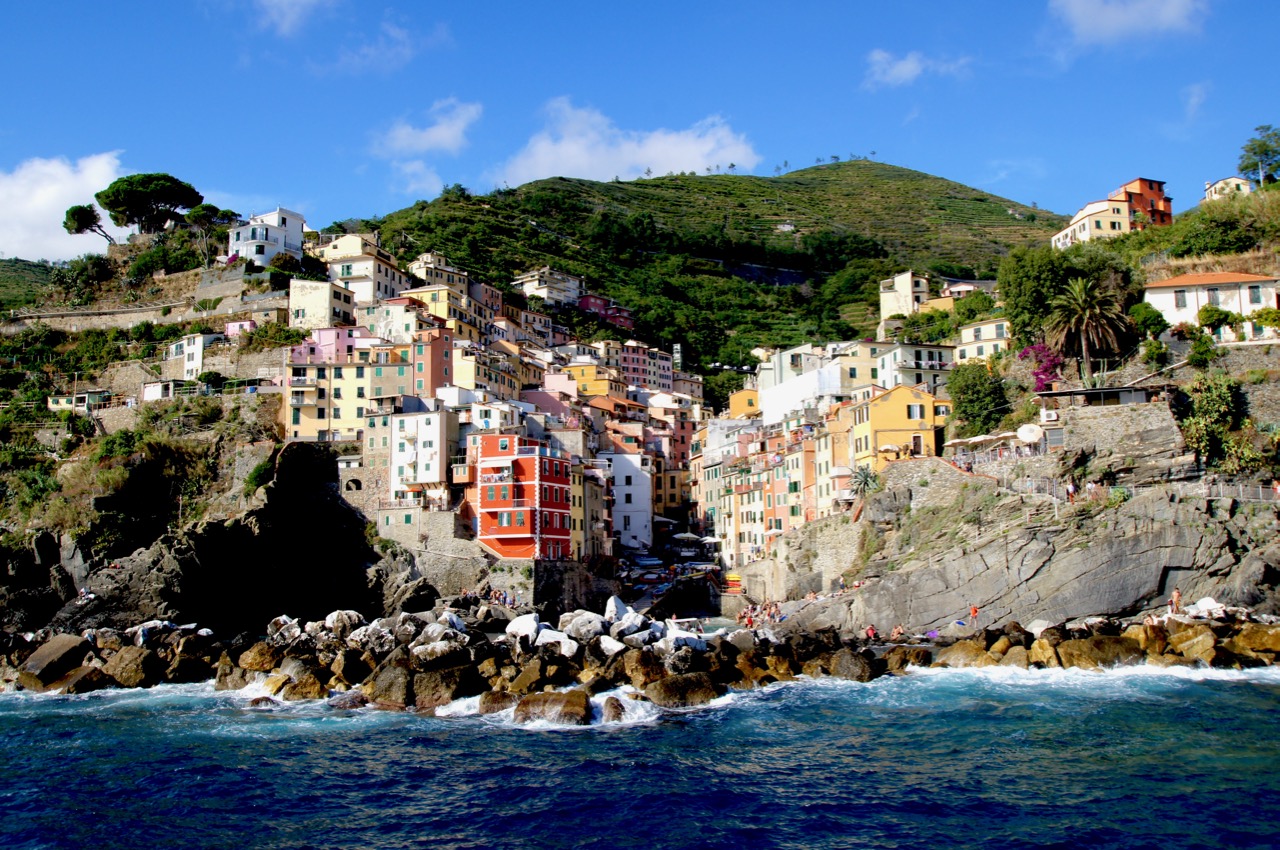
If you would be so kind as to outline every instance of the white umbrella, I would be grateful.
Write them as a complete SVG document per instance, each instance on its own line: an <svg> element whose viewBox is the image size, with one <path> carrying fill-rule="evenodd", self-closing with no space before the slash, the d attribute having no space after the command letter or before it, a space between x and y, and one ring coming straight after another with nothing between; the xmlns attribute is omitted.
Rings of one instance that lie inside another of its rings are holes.
<svg viewBox="0 0 1280 850"><path fill-rule="evenodd" d="M678 534L673 535L673 539L697 541L702 539L698 535L687 532L683 532Z"/></svg>
<svg viewBox="0 0 1280 850"><path fill-rule="evenodd" d="M701 539L701 542L705 544L718 544L722 542L720 538L709 536Z"/></svg>

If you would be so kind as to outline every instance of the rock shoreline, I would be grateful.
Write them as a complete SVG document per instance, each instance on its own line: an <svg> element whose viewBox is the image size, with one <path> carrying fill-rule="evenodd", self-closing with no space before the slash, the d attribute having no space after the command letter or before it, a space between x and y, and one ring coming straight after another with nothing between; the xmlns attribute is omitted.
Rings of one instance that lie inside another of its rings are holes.
<svg viewBox="0 0 1280 850"><path fill-rule="evenodd" d="M153 620L123 632L103 628L78 634L0 635L0 688L79 695L101 689L213 681L218 690L238 690L256 682L266 695L253 701L257 707L283 701L327 699L334 709L370 707L431 713L460 699L477 697L481 715L513 709L514 721L583 725L592 722L591 697L629 687L629 696L667 709L700 706L732 690L744 690L806 676L867 682L885 675L902 675L912 667L990 667L1103 669L1134 664L1242 669L1273 664L1280 653L1280 624L1256 622L1243 609L1214 610L1215 616L1171 616L1129 624L1104 617L1058 625L1032 624L1031 631L1015 623L961 637L877 645L829 628L810 631L784 623L772 628L696 634L639 614L614 597L603 614L579 610L561 616L554 629L533 613L518 613L467 598L441 599L432 611L367 621L356 611L335 611L322 621L301 623L281 615L269 623L266 637L220 640L207 630ZM628 700L609 695L602 706L605 720L625 718Z"/></svg>

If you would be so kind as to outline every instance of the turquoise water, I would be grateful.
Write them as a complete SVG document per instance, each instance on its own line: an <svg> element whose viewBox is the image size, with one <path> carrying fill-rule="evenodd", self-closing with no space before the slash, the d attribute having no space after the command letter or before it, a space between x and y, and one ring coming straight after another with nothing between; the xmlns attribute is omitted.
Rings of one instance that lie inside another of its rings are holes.
<svg viewBox="0 0 1280 850"><path fill-rule="evenodd" d="M208 684L63 697L0 694L0 803L7 847L244 847L832 848L1029 847L1220 848L1280 847L1280 672L1159 671L1139 668L1102 675L1071 671L929 671L867 684L804 681L726 697L709 708L668 713L628 700L628 721L579 729L517 728L503 715L480 718L469 700L438 718L375 711L337 712L315 702L262 711L247 708L253 692L215 693Z"/></svg>

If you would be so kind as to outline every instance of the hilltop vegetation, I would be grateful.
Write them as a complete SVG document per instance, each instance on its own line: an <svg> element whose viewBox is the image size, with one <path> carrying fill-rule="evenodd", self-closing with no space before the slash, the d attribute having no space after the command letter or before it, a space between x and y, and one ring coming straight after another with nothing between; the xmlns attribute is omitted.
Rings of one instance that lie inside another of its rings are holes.
<svg viewBox="0 0 1280 850"><path fill-rule="evenodd" d="M994 276L1000 258L1016 247L1045 241L1065 219L937 177L880 163L853 161L819 166L772 178L735 175L673 175L623 183L556 178L476 197L458 185L445 190L441 197L376 219L333 226L351 230L380 230L383 244L406 259L428 250L439 252L481 280L501 285L523 271L547 265L587 278L589 288L618 299L636 312L638 337L665 346L681 341L688 365L749 364L751 347L866 335L878 317L866 307L878 303L877 281L913 266L955 276Z"/></svg>
<svg viewBox="0 0 1280 850"><path fill-rule="evenodd" d="M0 309L13 309L34 302L39 294L48 286L54 268L46 263L16 259L0 259Z"/></svg>

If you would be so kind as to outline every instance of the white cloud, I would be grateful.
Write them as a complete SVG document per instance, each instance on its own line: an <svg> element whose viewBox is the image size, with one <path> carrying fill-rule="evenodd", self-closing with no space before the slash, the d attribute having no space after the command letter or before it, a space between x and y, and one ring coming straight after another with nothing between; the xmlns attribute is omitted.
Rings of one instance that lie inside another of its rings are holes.
<svg viewBox="0 0 1280 850"><path fill-rule="evenodd" d="M439 194L443 187L443 182L436 171L421 160L397 161L392 165L399 176L395 188L404 193L425 198L432 198Z"/></svg>
<svg viewBox="0 0 1280 850"><path fill-rule="evenodd" d="M1208 83L1201 82L1192 84L1181 90L1184 112L1184 123L1189 125L1195 121L1199 114L1200 109L1206 101L1210 88Z"/></svg>
<svg viewBox="0 0 1280 850"><path fill-rule="evenodd" d="M77 204L93 204L93 195L124 174L120 164L120 150L83 157L73 162L65 158L34 158L23 161L10 172L0 171L0 250L5 256L32 259L67 259L91 252L103 252L107 243L95 234L70 235L62 227L66 209ZM119 240L129 231L111 225L108 217L103 213L103 225Z"/></svg>
<svg viewBox="0 0 1280 850"><path fill-rule="evenodd" d="M435 101L428 113L433 122L426 126L416 127L402 119L395 122L387 133L375 143L375 152L385 157L413 156L436 151L456 154L467 144L466 131L482 116L483 108L480 103L464 103L453 98Z"/></svg>
<svg viewBox="0 0 1280 850"><path fill-rule="evenodd" d="M659 129L647 131L625 130L618 127L606 116L594 109L574 107L567 97L550 100L545 109L547 117L546 126L493 175L495 182L515 186L532 180L556 176L569 176L600 180L637 178L648 169L657 174L703 169L718 166L725 170L731 163L748 172L762 160L744 135L736 132L719 116L711 116L684 130Z"/></svg>
<svg viewBox="0 0 1280 850"><path fill-rule="evenodd" d="M254 0L254 4L261 18L260 24L264 27L274 29L280 36L291 36L313 12L333 4L334 0Z"/></svg>
<svg viewBox="0 0 1280 850"><path fill-rule="evenodd" d="M913 51L899 58L882 49L874 49L867 56L868 67L864 76L863 87L869 91L884 87L896 87L910 84L926 73L955 76L963 72L970 62L968 57L951 60L942 60L928 58L918 51Z"/></svg>
<svg viewBox="0 0 1280 850"><path fill-rule="evenodd" d="M1049 0L1049 9L1067 24L1076 43L1087 45L1101 45L1114 44L1130 37L1148 37L1156 34L1197 31L1208 6L1207 0Z"/></svg>
<svg viewBox="0 0 1280 850"><path fill-rule="evenodd" d="M423 49L435 47L448 43L451 37L448 28L442 24L437 24L433 30L425 36L415 33L390 21L384 21L380 27L378 36L374 40L361 43L353 47L342 47L333 63L311 62L308 67L312 72L323 74L355 74L367 72L389 73L405 66Z"/></svg>

